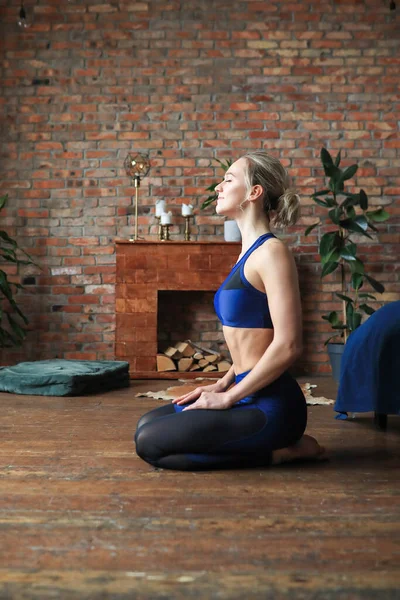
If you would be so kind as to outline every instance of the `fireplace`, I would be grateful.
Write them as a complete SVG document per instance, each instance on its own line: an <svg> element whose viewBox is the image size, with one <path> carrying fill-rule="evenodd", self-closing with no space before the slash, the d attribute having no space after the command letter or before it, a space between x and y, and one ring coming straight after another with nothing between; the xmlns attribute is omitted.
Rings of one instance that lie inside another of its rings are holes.
<svg viewBox="0 0 400 600"><path fill-rule="evenodd" d="M226 359L230 356L222 334L222 326L215 312L213 301L215 291L190 291L158 290L158 318L157 323L158 345L158 352L163 353L165 349L185 340L189 339L211 352L222 353Z"/></svg>
<svg viewBox="0 0 400 600"><path fill-rule="evenodd" d="M235 242L183 241L133 241L117 241L116 322L116 358L130 362L130 373L132 378L162 378L171 379L181 377L183 372L158 373L156 369L156 358L159 341L157 320L159 296L162 291L184 291L215 292L228 274L240 252L240 243ZM185 378L191 374L184 372ZM192 376L199 376L194 372Z"/></svg>

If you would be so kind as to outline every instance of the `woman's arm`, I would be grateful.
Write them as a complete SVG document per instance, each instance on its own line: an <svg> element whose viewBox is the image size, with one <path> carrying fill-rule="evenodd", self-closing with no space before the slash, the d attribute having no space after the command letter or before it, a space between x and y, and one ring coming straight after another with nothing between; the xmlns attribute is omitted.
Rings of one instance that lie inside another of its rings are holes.
<svg viewBox="0 0 400 600"><path fill-rule="evenodd" d="M228 404L230 406L276 380L301 354L302 344L302 326L300 297L297 272L294 260L288 248L278 240L272 240L261 247L254 264L255 276L260 279L266 290L271 317L274 328L274 336L273 340L265 352L247 376L235 386L226 392Z"/></svg>
<svg viewBox="0 0 400 600"><path fill-rule="evenodd" d="M182 396L175 398L171 403L182 405L195 400L200 397L201 393L208 392L221 393L225 392L234 381L235 377L234 365L232 365L230 369L225 373L225 375L216 382L207 386L200 386L188 393Z"/></svg>
<svg viewBox="0 0 400 600"><path fill-rule="evenodd" d="M214 391L222 392L226 391L235 380L235 373L234 366L232 363L232 365L222 378L220 378L218 382L216 382L218 387L219 388Z"/></svg>

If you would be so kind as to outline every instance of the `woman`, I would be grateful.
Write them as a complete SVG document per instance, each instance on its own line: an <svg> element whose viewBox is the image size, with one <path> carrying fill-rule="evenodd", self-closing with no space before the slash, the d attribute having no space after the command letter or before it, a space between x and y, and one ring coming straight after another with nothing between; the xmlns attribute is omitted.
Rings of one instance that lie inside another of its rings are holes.
<svg viewBox="0 0 400 600"><path fill-rule="evenodd" d="M137 453L144 460L157 467L184 470L262 466L298 459L320 458L324 452L315 439L304 435L307 418L306 400L296 381L287 372L287 368L300 356L302 341L300 297L295 263L287 247L270 232L270 225L283 226L294 224L299 212L299 196L288 188L288 175L279 161L262 150L247 154L235 162L226 173L224 179L216 188L218 195L216 212L237 220L242 236L242 251L235 266L215 296L215 309L223 325L223 331L233 362L231 369L215 383L200 387L166 405L149 412L139 420L135 438Z"/></svg>

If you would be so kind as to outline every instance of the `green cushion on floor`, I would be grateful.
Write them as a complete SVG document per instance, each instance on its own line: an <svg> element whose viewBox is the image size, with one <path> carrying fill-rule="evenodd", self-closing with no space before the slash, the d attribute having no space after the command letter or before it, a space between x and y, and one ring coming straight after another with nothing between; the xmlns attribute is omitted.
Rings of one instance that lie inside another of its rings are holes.
<svg viewBox="0 0 400 600"><path fill-rule="evenodd" d="M106 391L129 386L129 363L124 361L98 361L53 359L49 360L25 362L12 366L0 368L0 391L20 394L58 396L73 396Z"/></svg>

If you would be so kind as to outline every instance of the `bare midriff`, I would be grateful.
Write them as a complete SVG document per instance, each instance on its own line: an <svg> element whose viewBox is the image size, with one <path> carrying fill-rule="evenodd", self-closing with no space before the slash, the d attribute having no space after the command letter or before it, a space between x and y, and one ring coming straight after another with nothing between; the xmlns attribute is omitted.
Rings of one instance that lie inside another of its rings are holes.
<svg viewBox="0 0 400 600"><path fill-rule="evenodd" d="M251 370L260 359L272 341L275 333L272 329L244 328L240 328L224 326L223 331L225 338L234 366L235 373L238 374Z"/></svg>

